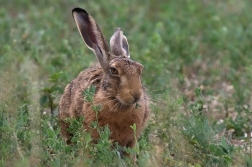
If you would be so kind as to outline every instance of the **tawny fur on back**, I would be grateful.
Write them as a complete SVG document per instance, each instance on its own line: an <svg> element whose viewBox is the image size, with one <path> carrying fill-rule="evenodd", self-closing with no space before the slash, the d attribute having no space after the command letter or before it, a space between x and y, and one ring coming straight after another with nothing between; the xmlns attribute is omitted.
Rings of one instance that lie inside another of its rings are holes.
<svg viewBox="0 0 252 167"><path fill-rule="evenodd" d="M122 33L121 29L117 29L110 41L111 53L98 26L90 15L84 10L76 7L73 11L73 15L80 33L86 44L96 55L99 63L83 71L70 83L66 87L59 104L59 117L62 135L66 140L70 140L71 134L67 131L68 125L65 121L66 118L72 117L76 118L84 115L83 127L90 132L95 142L99 137L98 132L90 127L91 123L97 119L95 111L92 110L92 104L84 99L83 95L83 91L93 84L96 88L93 103L101 105L101 110L98 114L98 125L102 127L108 125L111 132L110 138L115 142L117 142L123 147L134 147L135 143L134 133L130 126L136 123L136 137L139 138L140 134L144 128L150 112L149 105L149 99L145 92L144 88L141 83L142 65L129 59L129 49L126 37Z"/></svg>

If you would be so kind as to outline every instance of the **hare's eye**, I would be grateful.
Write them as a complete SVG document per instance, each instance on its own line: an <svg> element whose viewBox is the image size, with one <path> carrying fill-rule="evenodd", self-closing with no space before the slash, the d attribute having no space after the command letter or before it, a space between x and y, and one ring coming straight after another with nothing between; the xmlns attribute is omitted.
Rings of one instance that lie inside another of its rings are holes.
<svg viewBox="0 0 252 167"><path fill-rule="evenodd" d="M114 75L118 74L118 72L115 68L111 67L110 70L111 74L115 74Z"/></svg>

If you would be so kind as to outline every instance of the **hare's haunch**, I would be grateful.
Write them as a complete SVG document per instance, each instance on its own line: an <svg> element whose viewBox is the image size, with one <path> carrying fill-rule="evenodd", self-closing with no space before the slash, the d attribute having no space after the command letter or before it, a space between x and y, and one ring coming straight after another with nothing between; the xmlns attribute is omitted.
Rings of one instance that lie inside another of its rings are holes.
<svg viewBox="0 0 252 167"><path fill-rule="evenodd" d="M65 120L70 117L77 118L81 116L84 116L83 127L90 132L94 141L100 137L96 129L92 129L90 126L93 121L98 121L98 125L101 127L108 125L111 132L110 138L115 142L118 142L121 147L134 147L136 140L131 126L136 123L136 137L138 138L145 125L150 112L149 103L149 99L141 82L141 78L143 67L140 63L130 60L129 46L126 38L120 28L115 31L110 40L110 49L106 42L102 33L98 25L90 15L84 10L80 8L75 8L72 12L75 21L80 34L88 48L94 52L97 58L99 63L83 71L70 83L66 87L59 103L59 117L62 136L68 141L70 141L71 135L67 130L69 125ZM86 101L83 96L83 92L92 85L95 87L95 93L93 99L93 103ZM92 104L98 104L102 107L97 116L95 112L92 108Z"/></svg>

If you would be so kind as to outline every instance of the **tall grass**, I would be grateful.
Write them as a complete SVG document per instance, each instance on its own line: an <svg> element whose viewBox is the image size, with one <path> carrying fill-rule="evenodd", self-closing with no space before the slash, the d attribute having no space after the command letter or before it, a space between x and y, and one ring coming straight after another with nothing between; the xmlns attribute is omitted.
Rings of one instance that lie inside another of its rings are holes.
<svg viewBox="0 0 252 167"><path fill-rule="evenodd" d="M252 25L251 4L250 0L224 0L202 1L198 0L156 1L147 0L131 1L84 1L72 0L55 1L11 0L1 2L0 11L0 137L0 166L198 166L252 166L251 141L251 108L252 98L251 94L252 70ZM121 159L118 145L113 145L109 139L110 130L106 128L100 130L101 138L97 144L92 144L90 135L82 129L80 120L71 120L72 129L75 133L75 145L67 145L61 137L57 117L57 105L64 88L81 70L88 67L96 61L92 52L85 47L79 35L71 15L71 9L77 6L85 9L96 19L108 40L117 27L121 27L128 39L132 58L145 66L143 80L152 98L152 113L149 123L138 142L138 148L126 150L132 154L137 154L136 164L129 158Z"/></svg>

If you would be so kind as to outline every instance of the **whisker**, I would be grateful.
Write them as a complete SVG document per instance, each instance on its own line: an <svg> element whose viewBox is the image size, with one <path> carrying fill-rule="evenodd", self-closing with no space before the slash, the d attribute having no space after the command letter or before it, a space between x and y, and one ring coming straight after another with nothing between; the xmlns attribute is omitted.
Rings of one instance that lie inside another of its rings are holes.
<svg viewBox="0 0 252 167"><path fill-rule="evenodd" d="M115 105L104 114L102 120L104 119L106 115L112 111L114 111L112 109L119 104L120 106L120 103L118 101Z"/></svg>
<svg viewBox="0 0 252 167"><path fill-rule="evenodd" d="M120 102L118 102L112 107L111 108L109 111L113 111L113 108L117 106L119 104L120 106Z"/></svg>
<svg viewBox="0 0 252 167"><path fill-rule="evenodd" d="M113 99L106 101L106 103L98 103L96 104L105 105L111 102L116 100L117 99ZM86 111L89 112L93 109L91 108L89 108L89 110ZM94 105L95 105L95 104L94 103Z"/></svg>
<svg viewBox="0 0 252 167"><path fill-rule="evenodd" d="M111 100L106 101L100 104L105 105L112 102L113 101L117 100L115 99L113 99Z"/></svg>

